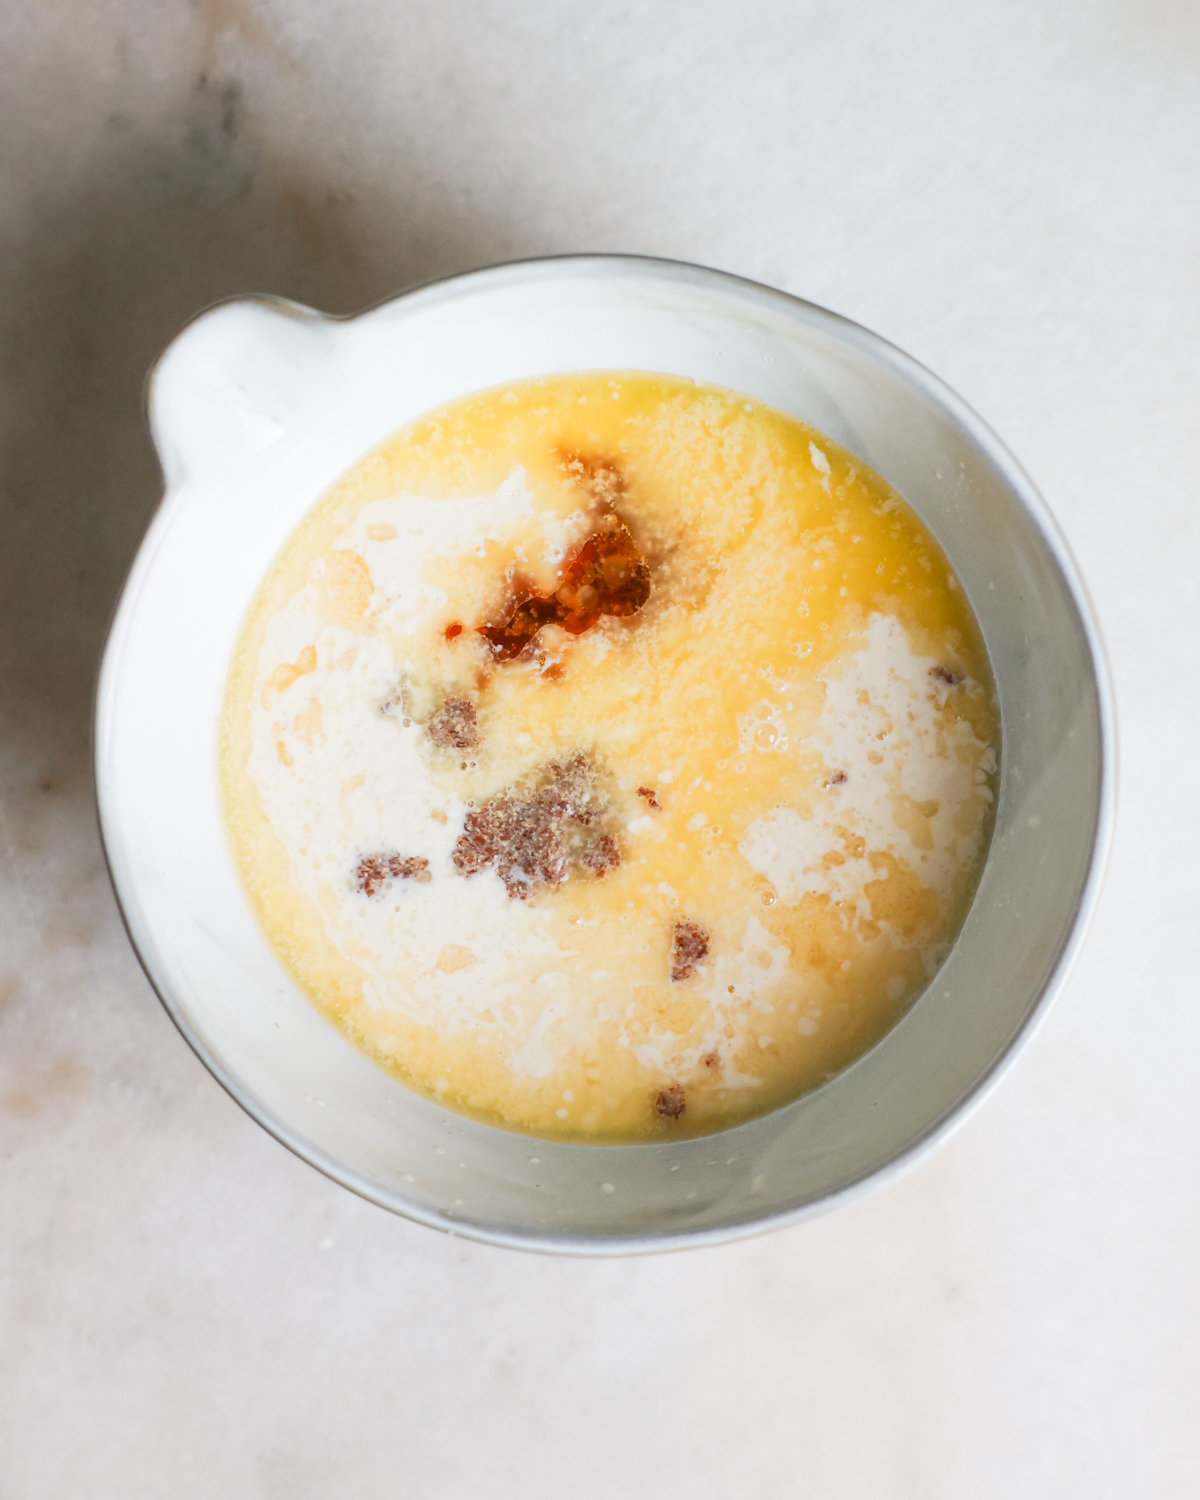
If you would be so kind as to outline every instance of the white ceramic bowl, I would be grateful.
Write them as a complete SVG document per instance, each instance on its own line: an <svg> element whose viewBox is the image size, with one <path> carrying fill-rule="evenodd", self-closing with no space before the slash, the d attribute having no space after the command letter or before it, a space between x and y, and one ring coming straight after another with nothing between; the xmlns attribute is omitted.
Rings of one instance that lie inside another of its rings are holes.
<svg viewBox="0 0 1200 1500"><path fill-rule="evenodd" d="M1113 819L1115 752L1111 696L1095 623L1069 552L1032 484L982 421L928 371L864 329L787 295L697 267L620 257L580 257L503 266L428 286L347 321L262 297L230 302L204 313L167 349L150 378L148 411L167 486L120 601L101 671L95 735L96 778L104 845L130 936L163 1003L200 1058L253 1117L311 1164L377 1203L435 1227L506 1244L584 1253L641 1250L725 1239L808 1215L858 1194L928 1151L995 1080L1067 974L1096 898ZM976 899L947 963L909 1013L872 1051L820 1090L772 1114L709 1138L605 1148L540 1142L455 1116L396 1083L344 1040L300 995L252 921L223 831L216 780L216 720L231 648L253 589L301 515L354 460L423 410L477 388L550 372L609 368L670 372L744 392L804 419L865 460L905 496L943 545L981 623L999 689L1003 739L995 833Z"/></svg>

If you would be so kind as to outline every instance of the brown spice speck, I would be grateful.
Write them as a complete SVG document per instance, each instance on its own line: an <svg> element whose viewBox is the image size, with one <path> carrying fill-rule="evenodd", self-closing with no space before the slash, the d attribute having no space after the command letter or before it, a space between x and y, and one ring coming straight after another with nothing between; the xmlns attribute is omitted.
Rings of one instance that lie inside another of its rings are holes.
<svg viewBox="0 0 1200 1500"><path fill-rule="evenodd" d="M929 676L943 683L949 687L957 686L961 680L960 676L950 669L942 665L938 665L929 669Z"/></svg>
<svg viewBox="0 0 1200 1500"><path fill-rule="evenodd" d="M574 865L599 877L622 862L617 840L601 830L610 808L593 765L581 754L569 760L549 763L538 770L532 784L469 809L452 858L458 872L467 877L493 865L511 897L526 900L538 887L558 885L567 879Z"/></svg>
<svg viewBox="0 0 1200 1500"><path fill-rule="evenodd" d="M390 879L415 879L426 883L430 879L427 859L416 856L402 856L398 853L363 856L354 871L354 887L362 894L372 897L378 894Z"/></svg>
<svg viewBox="0 0 1200 1500"><path fill-rule="evenodd" d="M656 811L660 810L661 805L659 801L655 790L641 785L637 790L637 795L645 799L650 809Z"/></svg>
<svg viewBox="0 0 1200 1500"><path fill-rule="evenodd" d="M682 921L675 924L670 957L672 982L680 982L690 977L707 956L709 947L709 935L706 928L692 921Z"/></svg>
<svg viewBox="0 0 1200 1500"><path fill-rule="evenodd" d="M686 1108L685 1090L679 1084L673 1084L658 1093L655 1103L656 1113L663 1118L673 1120L679 1119L684 1113Z"/></svg>
<svg viewBox="0 0 1200 1500"><path fill-rule="evenodd" d="M593 844L586 848L580 857L580 864L599 878L603 877L609 869L617 867L621 862L621 854L615 841L610 835L603 835Z"/></svg>
<svg viewBox="0 0 1200 1500"><path fill-rule="evenodd" d="M433 743L440 747L461 750L475 748L479 741L476 710L474 704L461 696L449 695L428 722L426 731Z"/></svg>

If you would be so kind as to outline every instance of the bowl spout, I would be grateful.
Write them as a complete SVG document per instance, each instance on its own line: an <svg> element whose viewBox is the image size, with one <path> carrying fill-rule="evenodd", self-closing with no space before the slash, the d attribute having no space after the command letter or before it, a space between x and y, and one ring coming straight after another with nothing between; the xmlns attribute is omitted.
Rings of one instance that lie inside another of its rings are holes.
<svg viewBox="0 0 1200 1500"><path fill-rule="evenodd" d="M196 480L239 480L278 460L309 430L326 400L334 374L340 322L293 303L271 298L242 298L216 306L192 322L165 352L147 380L147 403L150 426L168 489Z"/></svg>

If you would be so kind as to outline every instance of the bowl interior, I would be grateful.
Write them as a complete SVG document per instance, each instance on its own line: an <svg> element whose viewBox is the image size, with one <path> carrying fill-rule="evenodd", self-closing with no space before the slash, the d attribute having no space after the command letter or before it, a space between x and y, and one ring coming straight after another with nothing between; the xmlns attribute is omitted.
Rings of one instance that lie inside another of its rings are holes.
<svg viewBox="0 0 1200 1500"><path fill-rule="evenodd" d="M107 856L131 936L163 1001L203 1060L258 1120L316 1166L381 1204L434 1225L499 1241L581 1251L637 1249L726 1236L823 1207L915 1157L981 1091L1064 973L1094 896L1111 813L1110 712L1094 629L1069 559L1034 489L988 429L930 374L866 331L790 297L699 269L612 257L504 266L427 288L346 322L261 299L229 303L200 317L169 348L152 377L149 411L168 489L127 584L105 657L97 709L97 784ZM372 1065L306 1004L252 922L225 840L217 797L215 725L230 653L247 602L277 550L306 509L361 454L418 413L452 396L534 374L598 368L662 370L739 390L803 418L864 459L904 495L939 539L979 618L999 687L1003 742L995 833L978 895L945 967L900 1024L860 1061L819 1091L765 1118L698 1141L627 1147L570 1146L534 1140L464 1120L415 1095Z"/></svg>

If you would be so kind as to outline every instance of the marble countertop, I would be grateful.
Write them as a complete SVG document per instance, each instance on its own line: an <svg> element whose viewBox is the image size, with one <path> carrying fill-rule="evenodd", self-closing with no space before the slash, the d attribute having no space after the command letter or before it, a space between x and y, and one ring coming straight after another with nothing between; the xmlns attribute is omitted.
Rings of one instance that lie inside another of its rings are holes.
<svg viewBox="0 0 1200 1500"><path fill-rule="evenodd" d="M0 232L0 1500L506 1496L913 1497L929 1500L1195 1495L1200 1489L1200 1201L1200 983L1194 949L1200 809L1192 792L1200 631L1200 194L1200 12L1185 0L1029 0L627 4L234 0L3 2ZM96 833L87 751L93 675L114 598L160 488L140 409L144 370L185 319L216 297L261 289L346 312L423 279L502 259L572 250L627 250L699 261L783 286L873 327L942 374L1001 432L1043 488L1088 578L1112 657L1123 741L1116 847L1098 919L1069 987L1000 1090L930 1162L865 1202L808 1225L727 1248L625 1262L559 1261L459 1242L395 1219L331 1184L266 1137L202 1070L148 990L119 923Z"/></svg>

